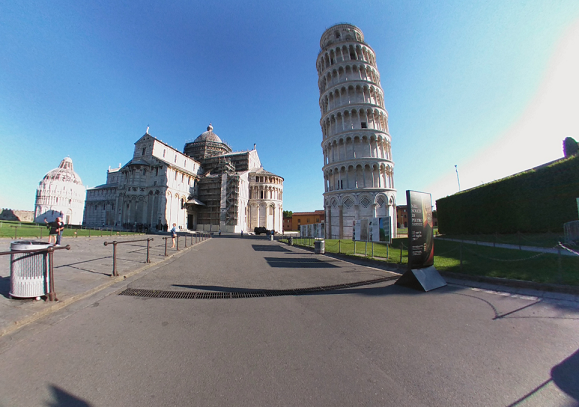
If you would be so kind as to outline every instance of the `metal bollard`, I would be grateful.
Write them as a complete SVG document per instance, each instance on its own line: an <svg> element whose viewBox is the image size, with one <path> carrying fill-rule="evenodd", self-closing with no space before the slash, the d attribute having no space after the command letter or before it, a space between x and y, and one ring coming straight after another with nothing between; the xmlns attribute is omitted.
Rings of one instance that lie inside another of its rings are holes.
<svg viewBox="0 0 579 407"><path fill-rule="evenodd" d="M118 273L116 267L116 250L117 242L115 241L112 242L113 246L113 269L112 276L118 276ZM104 246L108 246L108 242L104 242Z"/></svg>
<svg viewBox="0 0 579 407"><path fill-rule="evenodd" d="M561 243L559 243L557 247L558 259L558 283L561 284L563 283L562 271L561 256Z"/></svg>
<svg viewBox="0 0 579 407"><path fill-rule="evenodd" d="M403 247L404 247L403 243L401 243L400 248L400 259L399 263L401 266L402 262L402 255Z"/></svg>
<svg viewBox="0 0 579 407"><path fill-rule="evenodd" d="M152 239L147 239L147 258L146 262L148 263L152 262L150 260L150 240L154 240Z"/></svg>
<svg viewBox="0 0 579 407"><path fill-rule="evenodd" d="M56 294L54 285L53 268L53 259L54 247L50 247L48 250L49 256L49 292L47 295L48 300L51 301L58 301Z"/></svg>
<svg viewBox="0 0 579 407"><path fill-rule="evenodd" d="M462 250L463 246L461 241L460 246L460 272L464 271L463 270L463 252Z"/></svg>

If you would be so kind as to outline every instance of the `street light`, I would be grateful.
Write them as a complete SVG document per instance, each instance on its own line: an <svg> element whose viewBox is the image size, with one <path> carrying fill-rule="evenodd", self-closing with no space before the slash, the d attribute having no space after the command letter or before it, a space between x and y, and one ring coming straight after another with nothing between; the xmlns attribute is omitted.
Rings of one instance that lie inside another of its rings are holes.
<svg viewBox="0 0 579 407"><path fill-rule="evenodd" d="M455 164L455 168L457 176L458 189L460 193L460 183L459 179L458 166L456 165Z"/></svg>

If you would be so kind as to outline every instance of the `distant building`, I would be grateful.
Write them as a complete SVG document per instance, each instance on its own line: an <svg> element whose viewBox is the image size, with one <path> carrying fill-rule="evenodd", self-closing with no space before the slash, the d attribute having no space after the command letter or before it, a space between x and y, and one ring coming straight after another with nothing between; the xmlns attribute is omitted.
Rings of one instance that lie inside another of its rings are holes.
<svg viewBox="0 0 579 407"><path fill-rule="evenodd" d="M381 84L374 51L364 40L363 32L357 27L349 24L337 24L327 29L322 35L316 65L318 74L319 104L321 115L320 123L323 136L322 146L324 157L323 173L324 179L324 204L326 216L326 238L352 238L354 225L357 220L386 216L395 217L396 193L394 186L394 163L392 159L391 142L388 125L388 115L384 103L384 94ZM396 236L396 225L392 222L392 236Z"/></svg>
<svg viewBox="0 0 579 407"><path fill-rule="evenodd" d="M135 144L133 158L124 166L108 171L106 184L88 189L85 210L84 221L87 226L121 227L126 229L167 230L175 222L180 229L233 232L250 231L259 226L279 231L282 227L283 178L262 169L257 149L235 152L214 133L211 125L192 142L186 143L182 153L146 132Z"/></svg>
<svg viewBox="0 0 579 407"><path fill-rule="evenodd" d="M34 217L34 221L41 224L46 218L49 223L58 217L62 217L64 223L69 224L78 225L82 224L86 190L82 183L81 179L74 170L72 160L68 157L63 159L58 167L48 172L40 182L37 190Z"/></svg>
<svg viewBox="0 0 579 407"><path fill-rule="evenodd" d="M316 210L313 212L294 212L291 219L291 229L286 230L295 230L295 231L299 230L300 226L309 224L324 223L325 221L325 210Z"/></svg>
<svg viewBox="0 0 579 407"><path fill-rule="evenodd" d="M407 206L405 205L400 205L396 207L397 217L397 227L400 228L407 228L408 226L408 219Z"/></svg>
<svg viewBox="0 0 579 407"><path fill-rule="evenodd" d="M285 216L284 214L282 227L283 227L282 231L292 231L292 216Z"/></svg>

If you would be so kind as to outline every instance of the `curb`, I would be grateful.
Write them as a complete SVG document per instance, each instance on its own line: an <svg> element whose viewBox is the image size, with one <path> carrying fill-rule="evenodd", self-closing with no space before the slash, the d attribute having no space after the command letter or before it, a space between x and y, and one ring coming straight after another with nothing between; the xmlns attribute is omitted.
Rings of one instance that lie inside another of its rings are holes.
<svg viewBox="0 0 579 407"><path fill-rule="evenodd" d="M87 291L59 300L55 303L31 315L25 317L19 320L14 321L11 325L4 328L0 328L0 338L12 333L29 324L45 316L60 310L76 302L84 299L115 284L125 280L150 268L161 265L175 256L185 253L188 249L197 246L193 245L178 251L168 256L158 263L151 263L134 270L130 271L125 274L118 276L111 276L111 279L100 285L92 288ZM197 243L200 244L206 242L204 241Z"/></svg>

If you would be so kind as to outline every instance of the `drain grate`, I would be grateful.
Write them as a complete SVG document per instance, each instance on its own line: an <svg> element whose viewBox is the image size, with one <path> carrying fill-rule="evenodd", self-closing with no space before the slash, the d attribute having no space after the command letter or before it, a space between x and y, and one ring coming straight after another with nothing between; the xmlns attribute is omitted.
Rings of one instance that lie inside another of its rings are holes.
<svg viewBox="0 0 579 407"><path fill-rule="evenodd" d="M325 286L305 288L278 290L252 290L233 292L184 291L157 290L128 288L119 293L118 295L153 298L193 299L222 299L245 298L304 295L317 292L338 290L343 289L364 286L397 279L399 276L386 277L358 282Z"/></svg>

